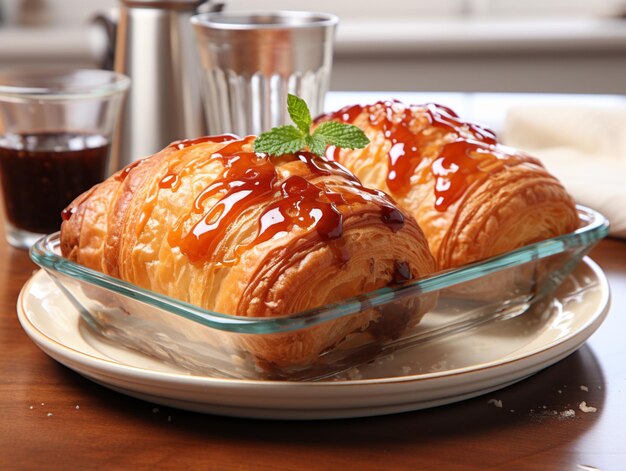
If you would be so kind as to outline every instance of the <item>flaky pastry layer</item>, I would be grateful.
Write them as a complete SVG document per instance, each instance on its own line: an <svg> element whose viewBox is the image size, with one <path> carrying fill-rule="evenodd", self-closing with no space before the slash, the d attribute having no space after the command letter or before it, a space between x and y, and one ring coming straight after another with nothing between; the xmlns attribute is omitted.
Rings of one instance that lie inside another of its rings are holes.
<svg viewBox="0 0 626 471"><path fill-rule="evenodd" d="M364 189L355 178L339 166L307 154L274 158L252 153L252 137L241 140L225 136L173 143L161 152L129 166L77 198L69 207L61 231L62 255L81 264L132 283L215 312L240 316L281 317L429 274L436 268L422 231L411 216L398 208L384 195ZM393 315L386 319L374 308L302 331L276 336L243 336L234 342L267 364L278 366L310 362L353 332L369 330L397 335L405 327L416 323L433 301L411 304L411 315L400 322Z"/></svg>

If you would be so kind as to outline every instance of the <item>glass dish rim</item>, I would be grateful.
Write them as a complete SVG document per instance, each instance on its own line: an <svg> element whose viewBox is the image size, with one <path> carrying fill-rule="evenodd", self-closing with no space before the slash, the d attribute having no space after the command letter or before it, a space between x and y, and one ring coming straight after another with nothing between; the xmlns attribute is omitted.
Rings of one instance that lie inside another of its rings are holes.
<svg viewBox="0 0 626 471"><path fill-rule="evenodd" d="M49 272L57 272L131 298L208 327L230 332L246 334L272 334L288 332L310 327L334 319L360 312L365 302L368 307L376 307L415 294L424 294L476 279L508 268L561 253L570 248L588 246L608 235L609 222L601 213L581 205L576 205L581 218L586 224L573 232L542 241L484 260L445 271L395 287L387 287L282 317L252 317L236 316L210 311L149 290L85 267L62 257L51 250L59 244L59 232L42 237L30 248L30 257L38 265Z"/></svg>
<svg viewBox="0 0 626 471"><path fill-rule="evenodd" d="M18 102L16 103L70 101L102 98L106 98L129 90L131 79L125 75L111 70L76 68L57 66L33 66L24 66L8 67L0 69L0 100ZM94 85L86 85L76 86L68 90L61 90L55 86L30 86L8 85L1 82L4 77L34 74L40 74L44 77L49 77L51 73L56 77L68 76L77 73L88 73L92 75L108 76L113 78L111 82Z"/></svg>

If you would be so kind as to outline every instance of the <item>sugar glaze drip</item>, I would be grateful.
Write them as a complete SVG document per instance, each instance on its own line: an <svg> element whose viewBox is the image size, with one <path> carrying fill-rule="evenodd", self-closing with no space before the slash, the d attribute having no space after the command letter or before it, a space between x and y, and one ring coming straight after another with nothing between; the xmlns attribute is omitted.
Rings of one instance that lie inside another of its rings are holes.
<svg viewBox="0 0 626 471"><path fill-rule="evenodd" d="M369 106L355 105L346 107L321 118L338 120L353 124L365 111L370 125L383 134L392 144L388 152L388 173L386 179L387 186L392 194L402 195L409 191L412 177L423 159L428 146L450 133L456 134L456 138L442 145L439 155L430 163L430 170L437 180L434 188L436 210L444 211L452 204L460 199L473 182L485 180L488 175L498 172L506 166L516 165L526 161L537 162L532 158L518 152L503 152L503 148L497 144L496 136L493 132L476 124L464 122L450 109L444 106L430 103L422 105L407 106L397 101L381 101ZM331 146L327 149L326 156L329 160L338 161L340 156L339 149ZM425 117L428 123L421 131L415 129L419 124L415 120L420 114Z"/></svg>
<svg viewBox="0 0 626 471"><path fill-rule="evenodd" d="M350 206L356 204L373 204L378 209L380 220L393 231L399 230L404 224L404 217L383 192L364 188L357 178L340 165L307 152L301 152L275 157L255 153L250 150L254 135L240 140L224 140L225 146L215 152L194 160L192 165L206 165L208 161L219 161L223 168L221 175L197 195L189 213L178 219L168 238L170 245L179 248L194 264L208 261L229 264L235 263L238 256L257 245L290 232L296 227L306 232L316 231L320 239L328 243L339 240L343 234L344 214L350 213ZM240 217L259 206L265 206L258 219L256 234L252 240L237 247L227 255L220 243L228 237L228 231ZM192 171L186 168L170 171L159 181L159 190L176 191L180 182L181 171ZM305 164L306 172L294 175L279 171L282 165ZM345 263L347 255L334 244L335 252L340 263ZM326 181L323 176L335 177Z"/></svg>

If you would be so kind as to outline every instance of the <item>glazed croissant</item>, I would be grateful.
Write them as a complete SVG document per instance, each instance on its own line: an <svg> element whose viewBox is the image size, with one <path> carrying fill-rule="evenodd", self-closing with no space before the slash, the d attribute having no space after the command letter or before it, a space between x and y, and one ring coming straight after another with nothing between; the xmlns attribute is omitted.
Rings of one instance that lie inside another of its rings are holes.
<svg viewBox="0 0 626 471"><path fill-rule="evenodd" d="M140 286L213 311L238 316L279 317L427 275L436 268L423 233L410 215L395 206L384 193L364 188L355 177L340 166L305 151L276 158L253 153L253 135L242 140L230 134L175 142L154 156L134 163L76 199L64 212L61 233L62 255L86 266ZM306 331L274 337L249 335L240 346L269 367L309 363L355 330L398 335L402 328L416 323L429 305L412 301L410 316L386 318L374 309L318 325Z"/></svg>
<svg viewBox="0 0 626 471"><path fill-rule="evenodd" d="M452 110L435 104L407 106L397 101L382 101L369 106L350 106L317 119L316 124L331 119L350 123L362 128L372 142L364 149L353 150L328 147L327 157L342 164L355 174L365 186L381 190L391 195L399 205L413 215L426 235L439 269L455 267L499 254L542 240L573 231L578 227L579 221L573 201L556 178L549 174L539 161L521 152L498 144L492 132L476 125L462 122Z"/></svg>

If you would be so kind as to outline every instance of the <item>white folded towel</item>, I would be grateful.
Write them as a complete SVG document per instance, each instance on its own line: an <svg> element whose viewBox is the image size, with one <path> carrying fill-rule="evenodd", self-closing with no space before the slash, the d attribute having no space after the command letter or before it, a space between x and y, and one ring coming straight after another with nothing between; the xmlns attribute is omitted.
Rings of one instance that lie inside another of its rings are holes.
<svg viewBox="0 0 626 471"><path fill-rule="evenodd" d="M579 105L544 105L517 106L509 110L505 124L503 140L506 145L522 149L541 160L544 164L564 185L577 202L595 209L607 216L611 224L610 234L614 236L626 238L626 107L599 108Z"/></svg>

